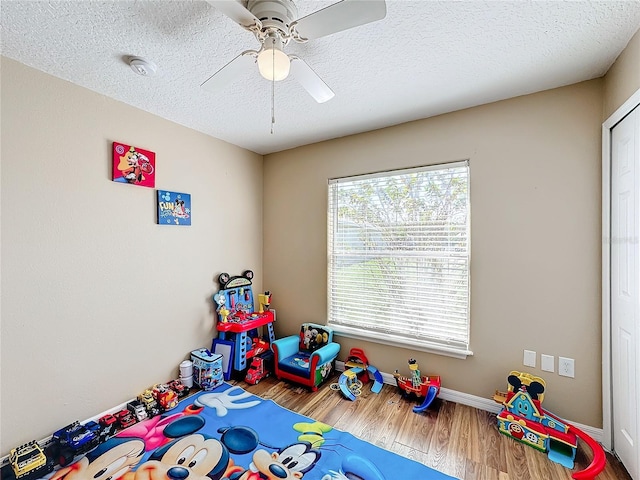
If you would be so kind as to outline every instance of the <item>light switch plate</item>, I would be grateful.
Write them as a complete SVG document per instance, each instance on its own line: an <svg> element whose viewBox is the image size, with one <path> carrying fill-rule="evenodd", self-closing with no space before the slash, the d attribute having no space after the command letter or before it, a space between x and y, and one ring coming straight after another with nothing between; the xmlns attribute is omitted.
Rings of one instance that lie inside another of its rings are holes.
<svg viewBox="0 0 640 480"><path fill-rule="evenodd" d="M555 357L551 355L541 354L541 370L549 372L554 372L555 370L554 361Z"/></svg>
<svg viewBox="0 0 640 480"><path fill-rule="evenodd" d="M536 368L536 351L524 350L524 354L523 363L526 366L532 367Z"/></svg>

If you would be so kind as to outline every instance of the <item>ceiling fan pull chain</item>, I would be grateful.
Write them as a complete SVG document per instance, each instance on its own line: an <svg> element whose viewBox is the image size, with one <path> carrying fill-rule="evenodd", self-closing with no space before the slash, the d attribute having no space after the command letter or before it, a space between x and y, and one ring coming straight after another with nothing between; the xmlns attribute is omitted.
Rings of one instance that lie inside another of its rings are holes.
<svg viewBox="0 0 640 480"><path fill-rule="evenodd" d="M275 94L275 49L272 49L272 79L271 84L272 82L271 95L271 132L269 133L273 134L274 130L275 118L275 98L274 100Z"/></svg>

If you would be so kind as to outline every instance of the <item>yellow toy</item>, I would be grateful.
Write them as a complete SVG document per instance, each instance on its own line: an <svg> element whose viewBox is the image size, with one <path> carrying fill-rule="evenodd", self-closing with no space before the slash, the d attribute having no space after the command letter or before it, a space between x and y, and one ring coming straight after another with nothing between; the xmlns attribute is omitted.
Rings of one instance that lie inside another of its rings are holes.
<svg viewBox="0 0 640 480"><path fill-rule="evenodd" d="M268 290L263 294L258 294L259 309L258 313L264 313L265 309L269 311L271 299L271 294Z"/></svg>

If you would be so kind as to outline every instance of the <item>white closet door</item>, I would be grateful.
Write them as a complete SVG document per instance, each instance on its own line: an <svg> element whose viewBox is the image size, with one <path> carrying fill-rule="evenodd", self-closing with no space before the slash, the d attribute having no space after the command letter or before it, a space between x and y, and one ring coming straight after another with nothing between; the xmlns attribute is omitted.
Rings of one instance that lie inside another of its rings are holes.
<svg viewBox="0 0 640 480"><path fill-rule="evenodd" d="M612 129L611 146L611 238L611 288L612 394L614 449L633 479L640 480L638 467L640 458L638 413L639 399L638 394L639 362L640 282L639 254L640 250L639 234L640 212L640 107L639 106Z"/></svg>

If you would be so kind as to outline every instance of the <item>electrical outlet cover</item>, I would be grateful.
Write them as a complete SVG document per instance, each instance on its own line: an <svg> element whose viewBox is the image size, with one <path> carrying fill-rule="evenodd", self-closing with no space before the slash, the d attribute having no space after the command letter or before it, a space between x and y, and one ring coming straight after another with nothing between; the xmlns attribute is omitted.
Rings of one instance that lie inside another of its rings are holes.
<svg viewBox="0 0 640 480"><path fill-rule="evenodd" d="M558 357L558 374L562 376L570 377L571 378L575 378L575 370L574 359L565 357Z"/></svg>

